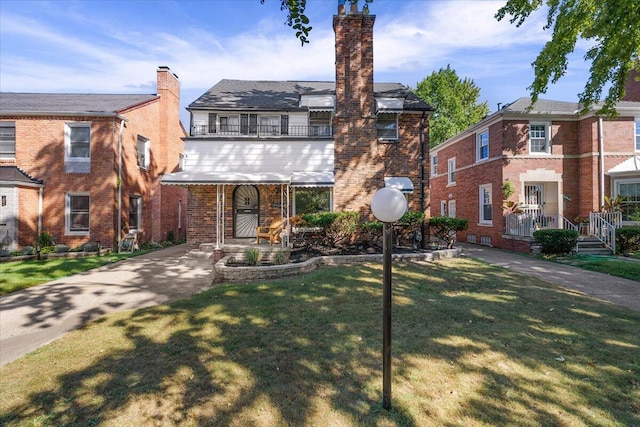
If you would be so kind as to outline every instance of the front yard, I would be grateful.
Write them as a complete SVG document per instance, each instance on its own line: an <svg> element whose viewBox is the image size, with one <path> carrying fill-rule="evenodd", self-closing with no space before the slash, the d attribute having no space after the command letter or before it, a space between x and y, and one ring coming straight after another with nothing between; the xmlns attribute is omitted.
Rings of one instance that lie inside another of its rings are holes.
<svg viewBox="0 0 640 427"><path fill-rule="evenodd" d="M389 412L382 409L381 300L381 265L368 264L324 269L292 279L220 286L183 301L157 307L108 315L0 369L0 424L11 426L165 425L296 426L479 426L512 425L621 426L640 425L640 314L567 291L541 281L466 258L431 263L394 263L393 290L393 409Z"/></svg>

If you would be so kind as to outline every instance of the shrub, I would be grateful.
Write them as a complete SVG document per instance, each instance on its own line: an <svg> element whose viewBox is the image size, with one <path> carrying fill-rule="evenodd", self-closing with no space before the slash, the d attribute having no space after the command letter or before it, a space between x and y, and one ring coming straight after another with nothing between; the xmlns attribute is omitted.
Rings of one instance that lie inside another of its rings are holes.
<svg viewBox="0 0 640 427"><path fill-rule="evenodd" d="M319 227L325 229L329 227L336 219L339 216L340 212L322 212L316 213L304 214L300 215L301 221L301 226L306 227Z"/></svg>
<svg viewBox="0 0 640 427"><path fill-rule="evenodd" d="M624 253L626 252L640 250L640 227L634 226L636 227L624 227L616 229L616 247L619 252Z"/></svg>
<svg viewBox="0 0 640 427"><path fill-rule="evenodd" d="M381 238L383 230L383 226L382 222L376 221L369 221L365 222L361 222L358 228L360 240L364 245L369 246L375 246Z"/></svg>
<svg viewBox="0 0 640 427"><path fill-rule="evenodd" d="M259 265L260 256L260 252L258 249L254 248L250 248L245 251L245 258L247 262L248 265L254 266Z"/></svg>
<svg viewBox="0 0 640 427"><path fill-rule="evenodd" d="M53 237L50 233L44 231L39 234L39 235L37 239L37 242L41 248L46 247L50 247L55 245L55 241Z"/></svg>
<svg viewBox="0 0 640 427"><path fill-rule="evenodd" d="M169 230L167 233L166 241L169 242L173 243L175 240L175 238L173 230Z"/></svg>
<svg viewBox="0 0 640 427"><path fill-rule="evenodd" d="M468 229L468 220L443 216L437 216L435 217L431 217L427 222L427 224L434 235L443 241L447 243L447 248L452 249L456 239L455 235L457 231L462 231Z"/></svg>
<svg viewBox="0 0 640 427"><path fill-rule="evenodd" d="M534 239L541 245L541 252L547 254L566 254L572 252L576 246L578 238L578 232L574 230L552 229L536 230L533 234Z"/></svg>
<svg viewBox="0 0 640 427"><path fill-rule="evenodd" d="M279 265L285 264L287 260L286 261L286 256L284 252L282 251L276 251L274 255L274 264Z"/></svg>
<svg viewBox="0 0 640 427"><path fill-rule="evenodd" d="M415 247L417 242L422 241L421 227L424 221L424 213L420 211L408 211L394 224L394 229L398 237L398 245L401 238L409 240L412 246Z"/></svg>
<svg viewBox="0 0 640 427"><path fill-rule="evenodd" d="M69 252L70 248L68 245L58 244L56 246L55 244L54 251L56 253L62 253Z"/></svg>
<svg viewBox="0 0 640 427"><path fill-rule="evenodd" d="M357 212L350 212L347 211L343 212L339 212L334 220L327 228L325 232L327 243L331 245L337 245L352 238L358 227L360 220L360 214Z"/></svg>
<svg viewBox="0 0 640 427"><path fill-rule="evenodd" d="M33 246L25 246L21 249L20 254L21 255L33 255L35 251Z"/></svg>

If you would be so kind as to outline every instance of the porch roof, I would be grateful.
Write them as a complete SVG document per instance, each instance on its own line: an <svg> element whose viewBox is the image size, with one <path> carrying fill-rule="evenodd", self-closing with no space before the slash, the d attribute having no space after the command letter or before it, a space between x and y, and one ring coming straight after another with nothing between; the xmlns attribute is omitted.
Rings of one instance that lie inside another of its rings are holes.
<svg viewBox="0 0 640 427"><path fill-rule="evenodd" d="M293 172L293 174L272 172L251 173L227 172L195 172L183 171L165 175L162 179L162 183L168 185L207 185L226 184L237 185L252 184L256 185L283 184L288 184L294 187L329 187L334 185L334 177L333 172Z"/></svg>

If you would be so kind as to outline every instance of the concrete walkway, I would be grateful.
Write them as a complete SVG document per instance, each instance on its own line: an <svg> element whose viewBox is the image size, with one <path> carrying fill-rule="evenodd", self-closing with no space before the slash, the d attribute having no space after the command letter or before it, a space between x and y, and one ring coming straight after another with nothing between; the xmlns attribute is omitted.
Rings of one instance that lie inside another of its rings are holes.
<svg viewBox="0 0 640 427"><path fill-rule="evenodd" d="M636 311L640 311L640 276L638 281L620 278L601 273L594 272L562 264L542 260L512 252L483 246L457 242L456 246L461 246L463 255L496 265L530 276L534 276L543 280L593 297L629 308Z"/></svg>
<svg viewBox="0 0 640 427"><path fill-rule="evenodd" d="M91 320L111 312L157 305L183 298L211 287L213 280L213 269L186 265L181 258L191 249L185 245L179 245L141 255L85 272L16 292L0 297L0 366L21 356L59 337L68 331L81 327Z"/></svg>

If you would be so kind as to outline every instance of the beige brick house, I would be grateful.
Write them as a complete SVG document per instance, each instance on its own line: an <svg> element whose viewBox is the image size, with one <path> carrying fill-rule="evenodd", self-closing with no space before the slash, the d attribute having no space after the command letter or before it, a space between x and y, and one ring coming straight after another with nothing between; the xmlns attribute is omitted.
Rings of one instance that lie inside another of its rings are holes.
<svg viewBox="0 0 640 427"><path fill-rule="evenodd" d="M228 238L255 238L257 226L282 218L286 221L293 216L304 212L351 210L370 216L369 205L374 192L386 185L393 185L407 194L410 210L427 211L429 206L428 174L428 118L432 109L400 83L373 83L373 30L375 16L354 10L347 14L340 8L333 20L336 44L336 82L302 81L258 81L222 80L188 106L191 116L190 135L185 141L184 171L163 176L163 183L187 188L189 192L187 241L194 244L212 242L222 246Z"/></svg>
<svg viewBox="0 0 640 427"><path fill-rule="evenodd" d="M590 220L590 227L602 220L611 221L614 228L627 222L631 214L640 208L640 85L633 74L627 83L627 96L616 106L619 116L613 120L592 113L579 114L581 107L578 103L540 100L529 110L530 98L521 98L497 111L458 135L431 150L431 181L432 215L446 215L469 219L469 230L458 234L458 240L522 251L530 250L533 231L542 228L579 228L576 217L589 217L600 211L606 196L623 196L626 200L621 215L615 218L596 215ZM520 202L522 212L509 214L503 210L502 187L508 179L516 191L510 200ZM579 230L586 235L594 235L607 243L599 229Z"/></svg>
<svg viewBox="0 0 640 427"><path fill-rule="evenodd" d="M0 232L5 244L3 250L16 250L23 246L34 245L37 235L43 231L50 233L58 243L74 247L90 242L99 242L106 247L115 247L124 232L135 231L141 242L166 240L168 232L179 238L186 218L186 191L182 188L162 186L160 180L163 175L178 170L185 132L179 121L180 86L177 78L166 66L157 69L157 94L96 94L0 93Z"/></svg>

